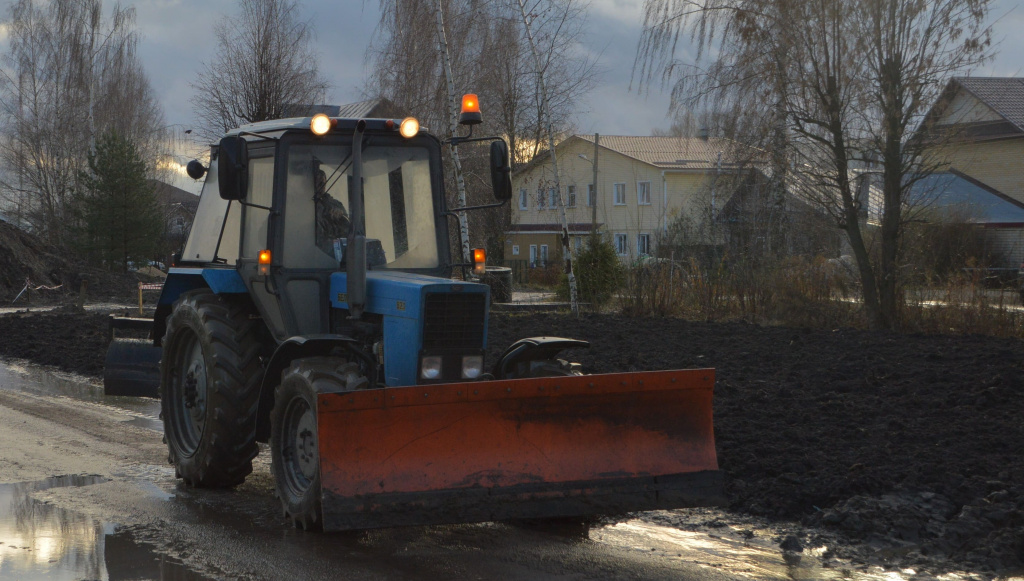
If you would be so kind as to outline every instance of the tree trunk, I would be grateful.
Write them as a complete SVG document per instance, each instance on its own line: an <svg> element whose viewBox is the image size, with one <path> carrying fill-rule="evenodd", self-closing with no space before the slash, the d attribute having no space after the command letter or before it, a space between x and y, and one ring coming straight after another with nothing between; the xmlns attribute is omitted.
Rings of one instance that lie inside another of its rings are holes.
<svg viewBox="0 0 1024 581"><path fill-rule="evenodd" d="M438 52L441 59L445 76L448 96L447 105L449 121L449 139L455 136L458 125L458 118L453 105L457 98L455 91L453 78L444 25L442 4L442 0L436 0L435 6L438 42ZM457 146L449 141L449 149L453 162L457 188L457 197L460 207L467 207L466 189L461 165L461 161ZM471 262L468 220L465 211L457 212L459 225L462 262L467 263Z"/></svg>
<svg viewBox="0 0 1024 581"><path fill-rule="evenodd" d="M577 286L573 268L572 248L570 244L567 218L564 205L562 200L553 131L550 116L549 105L546 91L541 57L536 46L525 8L524 0L518 0L524 26L534 59L540 92L541 102L541 113L546 130L548 144L552 165L556 195L562 227L561 239L570 295L570 304L573 313L578 316L579 310Z"/></svg>

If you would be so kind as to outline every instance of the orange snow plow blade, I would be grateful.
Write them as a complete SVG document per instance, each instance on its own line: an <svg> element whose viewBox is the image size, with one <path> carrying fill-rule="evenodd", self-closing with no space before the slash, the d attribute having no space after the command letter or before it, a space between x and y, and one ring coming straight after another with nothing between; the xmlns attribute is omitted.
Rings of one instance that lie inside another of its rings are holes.
<svg viewBox="0 0 1024 581"><path fill-rule="evenodd" d="M624 513L630 511L714 505L723 502L712 427L713 369L507 380L380 389L319 395L317 412L324 530Z"/></svg>

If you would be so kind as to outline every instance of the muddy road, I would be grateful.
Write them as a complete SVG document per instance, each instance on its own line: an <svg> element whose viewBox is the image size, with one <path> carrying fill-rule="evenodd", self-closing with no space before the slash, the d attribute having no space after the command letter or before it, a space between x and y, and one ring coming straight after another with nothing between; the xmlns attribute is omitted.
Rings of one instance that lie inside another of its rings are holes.
<svg viewBox="0 0 1024 581"><path fill-rule="evenodd" d="M795 579L901 579L879 570L856 570L854 566L833 560L821 566L828 547L807 547L803 553L785 552L777 545L785 532L754 520L727 522L730 517L714 511L650 513L601 524L588 531L528 528L501 523L392 529L360 533L308 534L289 527L279 515L265 449L246 483L233 491L200 491L180 486L167 462L155 400L104 397L98 383L10 361L0 367L0 580L140 579L202 580L207 579L633 579L656 580Z"/></svg>
<svg viewBox="0 0 1024 581"><path fill-rule="evenodd" d="M488 360L494 361L503 346L520 337L555 333L591 340L591 349L571 354L589 372L716 367L715 414L716 445L730 503L729 510L653 512L603 524L582 537L497 524L391 530L355 535L304 535L288 529L279 517L266 454L259 456L254 475L234 493L181 489L166 462L156 401L101 397L98 381L106 345L106 316L66 309L48 313L12 313L0 316L0 355L79 373L78 380L60 380L31 366L3 368L0 382L0 506L22 506L0 514L0 530L26 521L23 507L51 507L72 519L89 516L101 547L122 547L122 540L145 545L149 561L215 578L279 578L300 570L302 578L318 578L342 571L352 578L455 578L690 579L747 578L1024 579L1024 345L1020 341L976 336L897 335L844 329L822 330L608 316L494 315L490 324ZM65 578L126 578L103 560L118 548L86 561L103 564L108 575L79 573ZM0 537L0 579L16 552Z"/></svg>

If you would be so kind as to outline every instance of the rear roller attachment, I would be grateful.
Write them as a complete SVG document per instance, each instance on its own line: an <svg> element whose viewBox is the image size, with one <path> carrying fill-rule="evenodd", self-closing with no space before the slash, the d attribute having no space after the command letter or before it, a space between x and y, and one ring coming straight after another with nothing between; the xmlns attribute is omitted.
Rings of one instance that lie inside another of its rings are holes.
<svg viewBox="0 0 1024 581"><path fill-rule="evenodd" d="M116 330L131 330L139 333L152 331L153 319L118 317L111 315L108 329L109 343L104 365L104 395L159 398L161 348L153 345L152 339L132 338L116 338Z"/></svg>

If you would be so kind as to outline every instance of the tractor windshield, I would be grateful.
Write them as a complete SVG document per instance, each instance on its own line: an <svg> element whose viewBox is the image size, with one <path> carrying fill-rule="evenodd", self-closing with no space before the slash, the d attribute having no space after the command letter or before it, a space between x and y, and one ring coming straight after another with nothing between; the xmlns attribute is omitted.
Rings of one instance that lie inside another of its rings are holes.
<svg viewBox="0 0 1024 581"><path fill-rule="evenodd" d="M377 269L432 269L439 265L438 247L430 165L430 152L424 147L386 145L375 146L369 137L363 153L363 183L368 266ZM285 245L285 262L299 267L336 269L343 260L350 226L350 196L352 173L351 147L342 145L306 144L289 147Z"/></svg>

